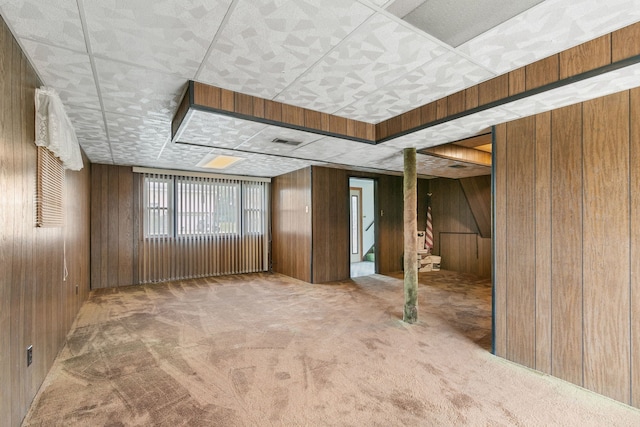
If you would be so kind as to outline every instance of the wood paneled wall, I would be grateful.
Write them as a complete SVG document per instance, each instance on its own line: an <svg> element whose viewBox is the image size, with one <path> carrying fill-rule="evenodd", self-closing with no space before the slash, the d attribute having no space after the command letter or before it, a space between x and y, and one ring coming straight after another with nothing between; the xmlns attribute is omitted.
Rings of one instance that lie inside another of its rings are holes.
<svg viewBox="0 0 640 427"><path fill-rule="evenodd" d="M311 267L312 218L311 193L311 167L303 169L276 177L272 181L272 242L271 255L273 271L307 282L312 282Z"/></svg>
<svg viewBox="0 0 640 427"><path fill-rule="evenodd" d="M350 278L349 249L349 177L370 178L376 180L377 195L376 208L376 222L378 235L377 268L380 273L387 273L401 270L403 249L402 177L376 174L314 166L274 178L272 182L272 259L273 271L313 283L321 283ZM304 210L309 205L309 214Z"/></svg>
<svg viewBox="0 0 640 427"><path fill-rule="evenodd" d="M126 286L137 283L137 251L136 239L137 235L134 231L134 174L131 167L94 164L92 166L91 221L91 289Z"/></svg>
<svg viewBox="0 0 640 427"><path fill-rule="evenodd" d="M419 186L419 208L418 227L424 230L426 223L426 193L430 191L432 195L432 210L434 237L434 248L433 253L441 256L441 268L443 269L474 274L483 277L491 277L491 238L482 238L475 219L459 180L439 178L429 180L429 187ZM486 194L479 196L475 192L469 195L477 200L479 205L485 204L483 211L490 210L490 199L486 199ZM476 187L485 188L479 183ZM486 178L479 177L479 181ZM478 189L478 193L483 193Z"/></svg>
<svg viewBox="0 0 640 427"><path fill-rule="evenodd" d="M2 19L0 19L0 272L0 382L0 426L19 425L62 346L80 307L89 294L89 214L90 168L87 159L83 171L66 173L65 192L65 228L35 228L35 204L36 163L34 93L40 82L23 53ZM33 345L33 364L27 368L26 350L29 345ZM64 253L65 243L68 277L64 280Z"/></svg>
<svg viewBox="0 0 640 427"><path fill-rule="evenodd" d="M640 246L640 140L640 89L634 89L501 125L496 128L495 161L495 234L496 266L495 289L495 350L498 355L561 378L628 404L640 407L640 324L637 319L640 314L640 263L638 253Z"/></svg>

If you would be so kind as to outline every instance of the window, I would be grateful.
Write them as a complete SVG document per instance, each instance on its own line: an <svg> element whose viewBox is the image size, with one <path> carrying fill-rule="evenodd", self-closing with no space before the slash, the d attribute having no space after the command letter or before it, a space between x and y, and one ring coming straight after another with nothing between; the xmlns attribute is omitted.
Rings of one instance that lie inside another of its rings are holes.
<svg viewBox="0 0 640 427"><path fill-rule="evenodd" d="M223 179L158 175L145 174L144 185L145 237L224 236L246 234L263 234L265 230L265 196L267 188L262 182L247 182Z"/></svg>
<svg viewBox="0 0 640 427"><path fill-rule="evenodd" d="M263 217L263 213L265 209L264 202L264 186L257 183L255 184L245 184L243 197L244 203L244 218L245 234L261 234L264 232L263 228L264 224Z"/></svg>
<svg viewBox="0 0 640 427"><path fill-rule="evenodd" d="M144 188L144 204L145 208L144 223L145 237L166 237L172 234L172 227L171 215L173 190L173 179L165 177L146 177Z"/></svg>
<svg viewBox="0 0 640 427"><path fill-rule="evenodd" d="M176 178L176 188L177 236L187 235L238 234L239 230L239 183L223 183L211 182L187 178Z"/></svg>

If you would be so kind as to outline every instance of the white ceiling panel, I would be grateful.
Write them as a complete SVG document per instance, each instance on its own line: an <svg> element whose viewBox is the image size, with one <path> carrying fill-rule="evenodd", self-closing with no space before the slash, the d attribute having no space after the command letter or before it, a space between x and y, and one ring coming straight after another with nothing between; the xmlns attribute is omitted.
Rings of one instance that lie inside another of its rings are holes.
<svg viewBox="0 0 640 427"><path fill-rule="evenodd" d="M27 40L22 40L22 44L33 63L40 71L40 75L45 85L56 89L65 105L74 105L97 109L101 108L89 57L87 54L65 49Z"/></svg>
<svg viewBox="0 0 640 427"><path fill-rule="evenodd" d="M176 141L185 142L198 145L203 145L220 148L233 148L243 143L264 129L267 125L261 123L245 120L223 115L217 115L206 112L198 111L190 111L187 116L175 138Z"/></svg>
<svg viewBox="0 0 640 427"><path fill-rule="evenodd" d="M287 87L373 13L371 9L353 0L240 0L215 43L201 73L196 77L201 81L244 93L271 99Z"/></svg>
<svg viewBox="0 0 640 427"><path fill-rule="evenodd" d="M309 159L322 160L334 159L338 156L346 154L352 151L367 148L374 150L378 148L370 144L331 137L323 137L313 142L299 147L290 153L292 156Z"/></svg>
<svg viewBox="0 0 640 427"><path fill-rule="evenodd" d="M240 145L235 148L244 151L252 151L261 153L278 154L285 154L289 155L297 148L305 145L322 138L324 136L318 134L275 126L268 126ZM274 142L275 138L289 141L300 142L300 145L295 145L279 142Z"/></svg>
<svg viewBox="0 0 640 427"><path fill-rule="evenodd" d="M408 111L416 107L434 101L495 76L491 73L453 52L447 52L410 72L382 88L344 108L338 112L339 115L357 120L378 122ZM379 105L385 105L385 109L381 109ZM430 90L421 90L428 87Z"/></svg>
<svg viewBox="0 0 640 427"><path fill-rule="evenodd" d="M497 26L460 46L458 50L496 73L501 74L533 62L633 23L640 20L640 0L584 0L580 1L570 0L547 0L504 23Z"/></svg>
<svg viewBox="0 0 640 427"><path fill-rule="evenodd" d="M431 40L382 14L377 14L361 26L347 39L281 94L277 97L278 101L295 104L311 109L329 113L333 113L394 81L404 74L411 71L436 57L445 53L446 49Z"/></svg>
<svg viewBox="0 0 640 427"><path fill-rule="evenodd" d="M101 88L105 111L134 116L146 116L161 120L170 121L186 88L186 81L173 75L157 72L123 63L96 58L96 66Z"/></svg>
<svg viewBox="0 0 640 427"><path fill-rule="evenodd" d="M124 2L117 0L102 0L100 1L85 1L85 11L92 49L95 55L132 63L160 71L177 74L186 79L193 79L217 31L232 0L139 0Z"/></svg>
<svg viewBox="0 0 640 427"><path fill-rule="evenodd" d="M8 20L16 36L35 40L64 47L81 52L87 51L80 17L76 0L27 0L0 0L0 10L4 19Z"/></svg>

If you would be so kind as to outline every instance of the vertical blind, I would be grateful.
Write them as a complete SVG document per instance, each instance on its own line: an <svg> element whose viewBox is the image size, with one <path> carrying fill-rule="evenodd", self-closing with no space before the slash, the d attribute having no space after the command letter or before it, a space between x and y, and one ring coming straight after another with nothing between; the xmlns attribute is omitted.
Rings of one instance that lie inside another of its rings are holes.
<svg viewBox="0 0 640 427"><path fill-rule="evenodd" d="M139 251L139 282L143 283L221 275L265 271L268 267L269 182L251 181L229 178L214 178L195 176L178 176L144 172L140 190L141 223Z"/></svg>

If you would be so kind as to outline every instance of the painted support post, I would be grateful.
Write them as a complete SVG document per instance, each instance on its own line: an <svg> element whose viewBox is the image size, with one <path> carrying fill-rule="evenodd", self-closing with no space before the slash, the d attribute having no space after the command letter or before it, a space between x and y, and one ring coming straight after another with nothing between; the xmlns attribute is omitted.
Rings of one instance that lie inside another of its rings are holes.
<svg viewBox="0 0 640 427"><path fill-rule="evenodd" d="M416 162L416 148L404 148L404 175L403 186L404 208L404 305L403 320L408 323L416 323L418 316L418 276L417 253L417 241L416 237L417 229L417 185Z"/></svg>

